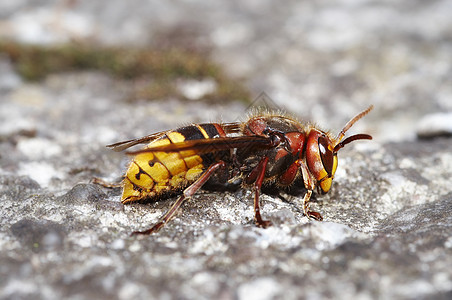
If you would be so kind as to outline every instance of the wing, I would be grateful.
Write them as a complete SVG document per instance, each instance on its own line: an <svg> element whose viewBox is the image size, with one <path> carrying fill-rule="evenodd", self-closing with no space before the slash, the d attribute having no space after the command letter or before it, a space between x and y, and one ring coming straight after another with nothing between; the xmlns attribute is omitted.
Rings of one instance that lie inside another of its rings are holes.
<svg viewBox="0 0 452 300"><path fill-rule="evenodd" d="M233 122L235 123L224 123L220 124L220 125L226 133L239 133L241 130L241 123L237 122Z"/></svg>
<svg viewBox="0 0 452 300"><path fill-rule="evenodd" d="M202 154L228 150L236 148L244 148L267 149L273 147L274 143L271 138L260 136L239 136L237 137L231 137L208 139L189 140L182 142L146 148L139 150L126 152L130 155L153 152L175 152L191 150L196 152L196 154Z"/></svg>
<svg viewBox="0 0 452 300"><path fill-rule="evenodd" d="M170 131L162 131L145 136L140 138L123 141L111 144L106 146L117 152L119 152L131 147L139 144L148 143L161 137ZM220 125L226 133L236 133L240 132L240 123L236 122L237 123L224 123Z"/></svg>
<svg viewBox="0 0 452 300"><path fill-rule="evenodd" d="M117 152L122 151L130 147L140 144L144 143L148 143L154 140L159 138L169 131L163 131L161 132L153 133L153 134L139 138L125 141L119 142L112 144L106 146Z"/></svg>

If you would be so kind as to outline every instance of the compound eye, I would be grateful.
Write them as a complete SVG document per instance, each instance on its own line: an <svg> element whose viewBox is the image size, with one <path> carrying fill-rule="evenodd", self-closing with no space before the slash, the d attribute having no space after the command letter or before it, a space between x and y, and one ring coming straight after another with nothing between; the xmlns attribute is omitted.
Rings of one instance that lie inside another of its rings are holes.
<svg viewBox="0 0 452 300"><path fill-rule="evenodd" d="M329 145L331 144L330 140L325 136L320 136L318 140L318 142L320 153L321 159L324 167L330 178L333 174L334 158L333 151L329 149Z"/></svg>

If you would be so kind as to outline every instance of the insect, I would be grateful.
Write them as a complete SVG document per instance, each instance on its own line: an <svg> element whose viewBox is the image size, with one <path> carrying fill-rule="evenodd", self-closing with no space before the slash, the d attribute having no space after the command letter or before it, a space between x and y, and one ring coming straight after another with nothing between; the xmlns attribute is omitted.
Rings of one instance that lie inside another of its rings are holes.
<svg viewBox="0 0 452 300"><path fill-rule="evenodd" d="M158 231L173 217L184 201L191 197L209 180L216 180L224 183L240 179L243 187L254 189L254 220L257 226L265 228L271 225L271 221L265 220L261 216L259 198L263 184L275 184L279 187L291 186L301 175L306 191L302 203L303 212L309 219L322 220L320 213L310 210L309 201L314 190L321 194L325 194L330 190L338 162L337 152L347 144L356 140L373 139L369 134L356 134L343 139L346 133L353 124L372 110L372 105L348 122L336 137L316 127L279 114L257 114L250 117L246 122L193 124L173 130L155 133L144 137L107 145L117 152L139 144L148 143L142 150L126 152L134 156L125 175L123 182L123 191L121 200L123 204L138 202L155 201L176 194L181 195L156 224L147 230L133 232L133 234L150 234Z"/></svg>

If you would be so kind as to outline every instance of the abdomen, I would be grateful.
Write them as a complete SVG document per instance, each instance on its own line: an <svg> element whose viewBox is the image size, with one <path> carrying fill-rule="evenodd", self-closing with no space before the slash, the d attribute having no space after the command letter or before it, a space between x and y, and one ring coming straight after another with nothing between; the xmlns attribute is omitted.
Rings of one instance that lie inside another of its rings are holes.
<svg viewBox="0 0 452 300"><path fill-rule="evenodd" d="M122 203L128 203L136 201L147 200L152 201L162 197L179 191L195 181L212 162L212 154L197 155L195 151L191 150L186 150L177 152L149 152L138 154L133 158L126 173L123 184L123 188ZM212 123L191 125L168 132L158 139L149 143L146 147L148 148L165 145L173 143L179 143L189 140L206 139L225 136L225 133L219 124Z"/></svg>

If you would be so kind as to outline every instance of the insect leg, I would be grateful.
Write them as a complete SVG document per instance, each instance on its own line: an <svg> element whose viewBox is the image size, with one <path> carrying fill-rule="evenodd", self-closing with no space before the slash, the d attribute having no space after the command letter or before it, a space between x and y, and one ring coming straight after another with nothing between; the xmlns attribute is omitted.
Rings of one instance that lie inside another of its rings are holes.
<svg viewBox="0 0 452 300"><path fill-rule="evenodd" d="M149 229L142 231L136 231L131 234L133 235L141 234L146 235L159 231L175 214L185 200L190 197L194 194L204 185L217 169L225 167L225 164L222 160L210 166L193 184L192 184L184 190L183 195L178 198L177 200L165 214L160 220L159 222Z"/></svg>
<svg viewBox="0 0 452 300"><path fill-rule="evenodd" d="M306 216L311 219L322 221L323 217L318 212L312 211L310 210L309 206L309 202L313 191L315 187L315 183L310 174L307 167L302 160L298 160L295 162L299 165L302 172L303 179L305 188L307 189L307 191L304 197L303 202L303 211L305 215Z"/></svg>
<svg viewBox="0 0 452 300"><path fill-rule="evenodd" d="M267 220L263 220L261 216L260 211L259 199L261 188L263 181L265 173L266 166L268 162L269 158L268 157L264 157L259 163L257 167L256 168L258 173L257 178L254 184L254 189L255 193L254 200L255 222L258 227L266 228L272 225L272 222Z"/></svg>
<svg viewBox="0 0 452 300"><path fill-rule="evenodd" d="M109 182L108 182L102 179L97 177L93 177L91 181L91 183L95 184L100 185L107 188L117 188L122 186L122 183L120 182L115 183Z"/></svg>

